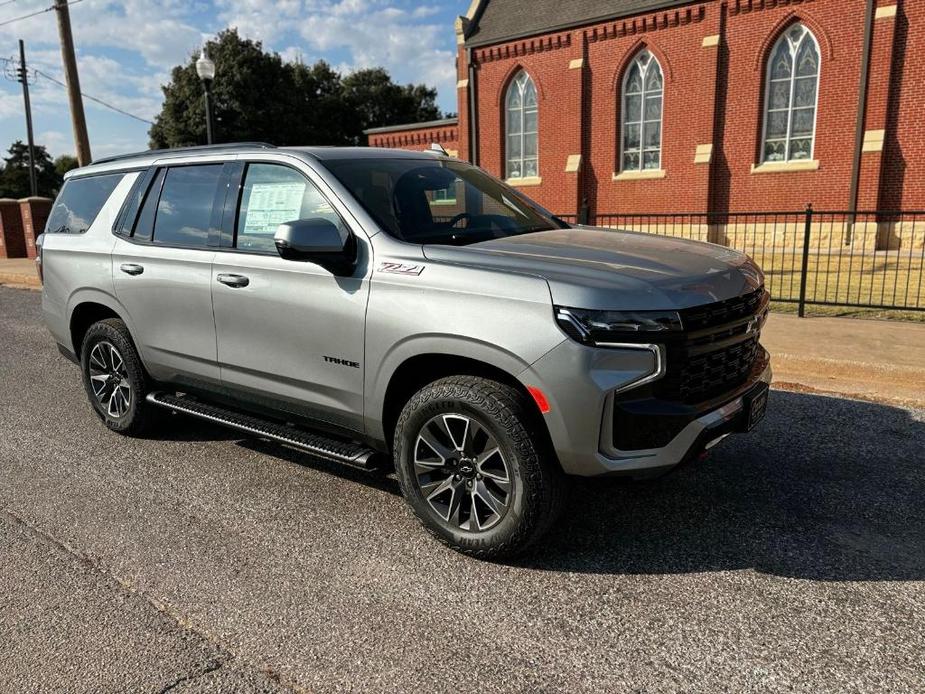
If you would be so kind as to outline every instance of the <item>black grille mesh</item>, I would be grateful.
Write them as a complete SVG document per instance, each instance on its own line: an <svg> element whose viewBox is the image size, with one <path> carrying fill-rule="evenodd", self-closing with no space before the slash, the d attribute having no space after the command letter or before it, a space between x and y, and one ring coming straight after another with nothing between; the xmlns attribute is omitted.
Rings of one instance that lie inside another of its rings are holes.
<svg viewBox="0 0 925 694"><path fill-rule="evenodd" d="M751 315L755 315L764 302L765 291L763 287L747 294L722 301L685 309L679 312L682 320L682 324L686 332L699 331L707 328L726 324Z"/></svg>
<svg viewBox="0 0 925 694"><path fill-rule="evenodd" d="M762 314L766 310L767 298L763 288L743 296L681 311L681 317L686 335L680 342L667 344L667 373L656 385L657 398L692 404L718 397L745 382L758 354L758 335L746 337L747 327L742 321L748 317ZM719 346L711 351L709 346L715 343Z"/></svg>

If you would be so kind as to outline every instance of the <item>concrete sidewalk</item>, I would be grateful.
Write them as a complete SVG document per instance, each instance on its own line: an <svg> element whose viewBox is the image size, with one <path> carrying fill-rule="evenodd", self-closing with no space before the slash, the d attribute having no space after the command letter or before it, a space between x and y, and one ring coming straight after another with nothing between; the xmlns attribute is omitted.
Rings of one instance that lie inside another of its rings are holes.
<svg viewBox="0 0 925 694"><path fill-rule="evenodd" d="M837 318L800 318L791 314L772 313L762 335L762 342L771 353L775 386L784 389L826 393L915 407L925 407L925 324L898 321Z"/></svg>
<svg viewBox="0 0 925 694"><path fill-rule="evenodd" d="M801 319L791 314L773 313L764 331L762 342L772 354L775 386L783 389L833 394L894 404L925 407L925 324L896 321L814 317ZM23 288L39 289L40 285L33 261L29 259L0 259L0 283Z"/></svg>
<svg viewBox="0 0 925 694"><path fill-rule="evenodd" d="M4 285L22 288L29 288L40 289L41 285L38 276L34 260L27 258L18 258L10 259L0 258L0 285Z"/></svg>

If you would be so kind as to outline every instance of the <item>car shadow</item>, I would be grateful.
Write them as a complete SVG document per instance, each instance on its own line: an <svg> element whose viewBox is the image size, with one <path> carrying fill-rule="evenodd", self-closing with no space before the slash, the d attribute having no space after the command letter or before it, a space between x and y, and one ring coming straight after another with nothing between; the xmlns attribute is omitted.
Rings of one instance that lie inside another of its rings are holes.
<svg viewBox="0 0 925 694"><path fill-rule="evenodd" d="M925 580L925 422L907 410L861 401L773 390L766 420L750 434L731 437L718 446L707 460L692 464L655 481L633 482L610 479L577 480L562 520L539 546L512 564L541 570L620 574L655 574L749 569L780 576L818 580Z"/></svg>
<svg viewBox="0 0 925 694"><path fill-rule="evenodd" d="M692 463L656 480L640 481L616 478L574 479L566 511L551 532L526 554L506 563L512 566L541 570L607 574L662 574L750 569L781 576L817 580L925 580L925 418L916 419L909 410L855 400L772 390L768 415L753 433L729 437L703 461ZM401 491L393 475L350 468L265 439L241 438L240 433L180 416L171 439L232 439L237 446L399 496Z"/></svg>
<svg viewBox="0 0 925 694"><path fill-rule="evenodd" d="M241 433L224 426L200 419L182 414L165 410L160 413L165 418L162 424L158 419L158 426L152 438L163 441L192 442L221 441L229 441L241 437Z"/></svg>
<svg viewBox="0 0 925 694"><path fill-rule="evenodd" d="M239 447L265 455L271 456L283 461L320 471L397 496L401 496L399 485L395 478L386 474L392 470L365 470L315 457L310 454L267 439L247 438L234 442Z"/></svg>

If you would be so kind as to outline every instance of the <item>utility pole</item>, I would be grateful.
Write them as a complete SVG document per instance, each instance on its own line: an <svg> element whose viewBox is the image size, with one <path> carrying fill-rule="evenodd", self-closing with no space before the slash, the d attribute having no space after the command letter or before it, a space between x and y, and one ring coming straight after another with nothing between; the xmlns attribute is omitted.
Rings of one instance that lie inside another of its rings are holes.
<svg viewBox="0 0 925 694"><path fill-rule="evenodd" d="M80 87L69 15L68 0L55 0L54 5L57 15L62 57L68 94L78 162L80 166L85 166L91 163L91 154Z"/></svg>
<svg viewBox="0 0 925 694"><path fill-rule="evenodd" d="M34 151L34 142L32 120L28 84L28 76L25 56L24 41L19 39L20 65L18 72L18 78L23 86L23 94L27 129L28 157L29 172L31 196L35 197L38 193L37 186Z"/></svg>

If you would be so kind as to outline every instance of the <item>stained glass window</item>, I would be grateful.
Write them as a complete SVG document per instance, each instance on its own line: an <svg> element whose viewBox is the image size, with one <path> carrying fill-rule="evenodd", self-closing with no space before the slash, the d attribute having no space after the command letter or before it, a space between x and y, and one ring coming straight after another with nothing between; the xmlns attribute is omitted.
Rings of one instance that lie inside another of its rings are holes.
<svg viewBox="0 0 925 694"><path fill-rule="evenodd" d="M767 79L762 156L762 162L785 162L811 159L813 154L820 62L818 45L812 33L803 24L796 24L786 31L771 50L767 71Z"/></svg>
<svg viewBox="0 0 925 694"><path fill-rule="evenodd" d="M663 74L655 57L647 50L643 50L637 55L628 68L624 77L622 93L623 104L622 111L621 170L628 171L659 169L661 165L661 146L663 91Z"/></svg>
<svg viewBox="0 0 925 694"><path fill-rule="evenodd" d="M506 98L506 177L510 179L533 177L538 176L538 112L536 88L532 80L526 72L520 71L512 81L508 88Z"/></svg>

